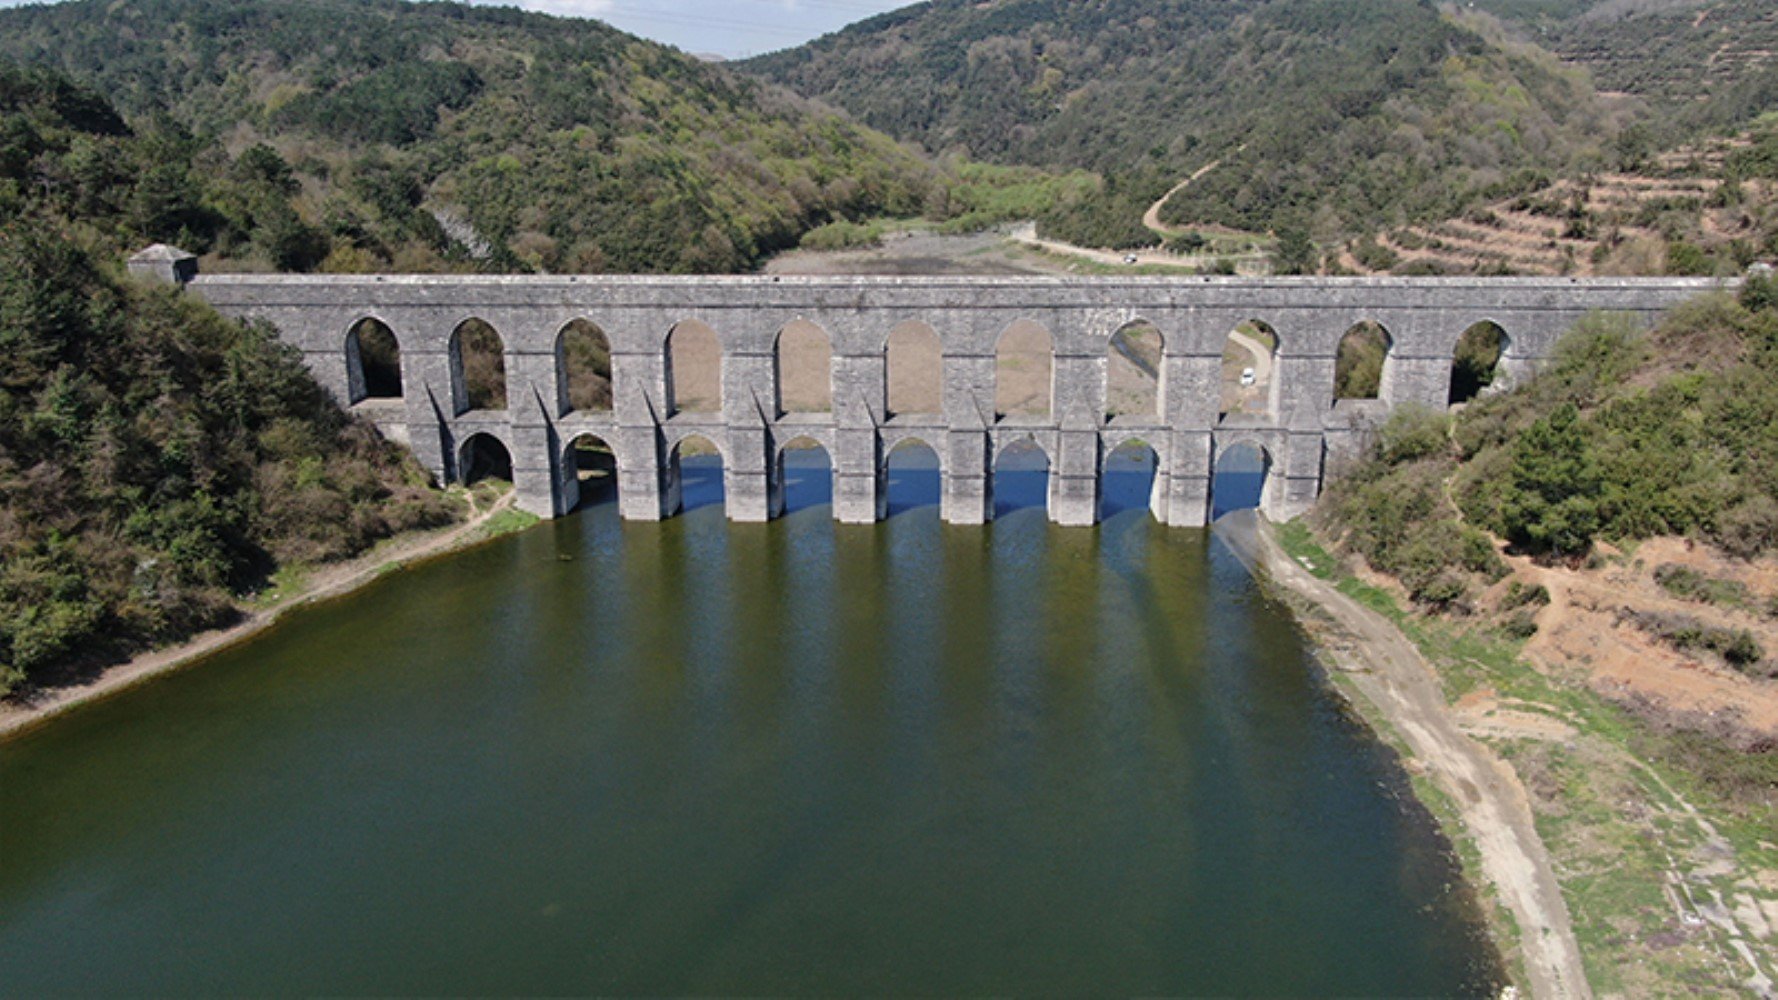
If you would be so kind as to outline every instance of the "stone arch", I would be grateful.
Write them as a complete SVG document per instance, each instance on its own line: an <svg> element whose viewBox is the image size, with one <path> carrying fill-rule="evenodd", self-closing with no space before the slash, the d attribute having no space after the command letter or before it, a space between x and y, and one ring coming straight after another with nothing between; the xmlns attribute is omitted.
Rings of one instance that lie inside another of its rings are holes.
<svg viewBox="0 0 1778 1000"><path fill-rule="evenodd" d="M1054 340L1049 331L1040 324L1029 320L1017 320L1005 329L997 339L995 352L994 403L996 417L1049 417L1053 414Z"/></svg>
<svg viewBox="0 0 1778 1000"><path fill-rule="evenodd" d="M925 506L937 507L942 504L944 473L944 458L940 451L918 435L908 434L890 443L885 441L880 473L883 478L887 511L890 515Z"/></svg>
<svg viewBox="0 0 1778 1000"><path fill-rule="evenodd" d="M613 404L610 340L598 326L583 318L576 318L564 325L558 333L555 344L558 402L560 412L592 412L611 411Z"/></svg>
<svg viewBox="0 0 1778 1000"><path fill-rule="evenodd" d="M1262 320L1250 317L1231 328L1224 341L1221 365L1219 413L1224 417L1255 416L1276 418L1277 413L1276 385L1275 374L1280 342L1276 330Z"/></svg>
<svg viewBox="0 0 1778 1000"><path fill-rule="evenodd" d="M510 482L514 479L511 450L502 438L491 431L479 431L472 434L459 445L457 457L458 481L464 485L471 485L485 479L496 479Z"/></svg>
<svg viewBox="0 0 1778 1000"><path fill-rule="evenodd" d="M1336 352L1334 397L1335 401L1355 399L1381 399L1394 339L1383 325L1373 320L1363 320L1348 329L1339 342Z"/></svg>
<svg viewBox="0 0 1778 1000"><path fill-rule="evenodd" d="M727 495L725 475L728 464L720 446L714 440L694 432L683 435L670 446L668 461L668 480L671 490L668 512L682 512L724 503Z"/></svg>
<svg viewBox="0 0 1778 1000"><path fill-rule="evenodd" d="M1160 503L1166 487L1159 450L1147 440L1131 435L1105 451L1100 470L1099 516L1102 520L1130 510L1144 508L1159 517L1162 510Z"/></svg>
<svg viewBox="0 0 1778 1000"><path fill-rule="evenodd" d="M887 410L891 416L905 413L938 414L943 412L943 347L937 332L924 322L909 320L898 324L890 330L885 342L885 385Z"/></svg>
<svg viewBox="0 0 1778 1000"><path fill-rule="evenodd" d="M1275 459L1271 451L1263 441L1253 438L1244 437L1224 442L1218 442L1214 455L1211 479L1211 520L1233 511L1254 508L1266 512L1272 507L1271 499L1276 488Z"/></svg>
<svg viewBox="0 0 1778 1000"><path fill-rule="evenodd" d="M777 334L773 347L778 387L778 409L780 413L831 413L833 406L832 369L833 347L831 337L821 326L798 318L785 325Z"/></svg>
<svg viewBox="0 0 1778 1000"><path fill-rule="evenodd" d="M457 325L450 338L449 353L452 372L453 396L458 414L474 410L505 410L508 404L507 396L505 350L503 339L492 325L477 317L470 317Z"/></svg>
<svg viewBox="0 0 1778 1000"><path fill-rule="evenodd" d="M1160 417L1163 396L1165 339L1158 326L1145 319L1137 318L1120 327L1108 338L1106 346L1107 360L1105 396L1107 416L1127 416Z"/></svg>
<svg viewBox="0 0 1778 1000"><path fill-rule="evenodd" d="M666 344L666 409L668 414L680 412L720 412L722 404L722 355L720 342L715 331L707 325L695 319L678 322L668 333Z"/></svg>
<svg viewBox="0 0 1778 1000"><path fill-rule="evenodd" d="M1054 465L1052 457L1034 435L1020 434L1009 439L997 448L990 476L990 489L995 517L1017 510L1033 507L1048 508Z"/></svg>
<svg viewBox="0 0 1778 1000"><path fill-rule="evenodd" d="M773 515L793 512L833 501L834 468L831 453L822 442L808 435L799 435L778 447L775 462L776 501ZM824 473L817 473L812 462L804 462L805 457L812 460L817 452L825 466Z"/></svg>
<svg viewBox="0 0 1778 1000"><path fill-rule="evenodd" d="M565 481L570 484L573 491L566 506L570 509L608 501L617 497L617 455L603 436L589 432L578 434L566 444L561 458Z"/></svg>
<svg viewBox="0 0 1778 1000"><path fill-rule="evenodd" d="M1484 319L1468 327L1460 337L1454 350L1448 402L1453 405L1468 402L1483 394L1495 383L1511 340L1502 326L1491 320Z"/></svg>
<svg viewBox="0 0 1778 1000"><path fill-rule="evenodd" d="M355 322L348 330L344 346L347 367L348 405L368 400L402 399L404 395L399 341L389 326L376 317L366 316Z"/></svg>

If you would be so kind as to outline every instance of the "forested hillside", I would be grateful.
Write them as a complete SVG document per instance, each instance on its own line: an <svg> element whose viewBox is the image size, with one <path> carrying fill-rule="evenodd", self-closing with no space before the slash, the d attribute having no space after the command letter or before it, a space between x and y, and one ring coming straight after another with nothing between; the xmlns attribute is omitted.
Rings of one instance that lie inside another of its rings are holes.
<svg viewBox="0 0 1778 1000"><path fill-rule="evenodd" d="M1588 70L1602 89L1633 93L1649 100L1660 114L1649 134L1674 133L1695 137L1699 130L1728 131L1778 104L1778 6L1767 0L1477 0L1476 5L1524 26L1531 37L1563 58Z"/></svg>
<svg viewBox="0 0 1778 1000"><path fill-rule="evenodd" d="M1087 244L1135 245L1159 240L1140 224L1142 209L1182 178L1217 164L1166 206L1162 220L1177 225L1221 225L1254 232L1305 227L1322 243L1374 226L1453 214L1477 199L1532 189L1556 171L1609 162L1627 111L1599 98L1583 79L1536 48L1511 42L1497 24L1472 17L1460 20L1412 0L1075 0L940 0L869 20L806 46L752 60L744 68L850 110L868 124L939 151L958 150L995 161L1091 168L1108 178L1100 198L1043 220L1048 234Z"/></svg>
<svg viewBox="0 0 1778 1000"><path fill-rule="evenodd" d="M149 238L173 242L236 266L295 269L721 271L740 269L836 217L921 214L939 187L933 167L895 142L770 86L588 20L554 18L510 9L392 0L78 0L0 11L0 57L56 68L108 98L122 114L86 129L98 138L71 151L72 170L114 171L114 158L91 163L85 149L129 130L141 135L152 173L119 181L131 190L132 225ZM32 168L16 125L0 141L28 162L8 167L15 176ZM64 177L33 177L23 183L55 187Z"/></svg>
<svg viewBox="0 0 1778 1000"><path fill-rule="evenodd" d="M196 300L122 279L119 251L172 228L275 251L292 216L287 188L252 150L221 176L190 169L178 143L161 133L134 134L104 99L51 73L0 66L0 696L23 682L40 681L186 636L234 616L236 597L285 564L310 564L356 554L382 536L454 520L458 508L429 486L429 476L402 450L341 411L308 374L297 355L266 331L226 320Z"/></svg>

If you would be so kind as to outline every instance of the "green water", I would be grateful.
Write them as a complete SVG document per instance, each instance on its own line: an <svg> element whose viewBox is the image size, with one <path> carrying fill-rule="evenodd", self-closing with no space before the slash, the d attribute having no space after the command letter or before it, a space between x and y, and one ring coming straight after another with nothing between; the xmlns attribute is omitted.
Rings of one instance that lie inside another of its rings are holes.
<svg viewBox="0 0 1778 1000"><path fill-rule="evenodd" d="M1128 508L1094 531L1049 527L1027 484L1003 486L1004 517L984 530L940 525L929 471L901 470L894 517L878 527L834 526L810 474L797 512L768 526L727 525L704 469L691 469L693 512L663 524L621 524L610 503L385 581L344 601L300 614L261 640L0 747L0 993L1237 994L1449 994L1486 991L1500 974L1431 822L1403 793L1397 768L1327 693L1288 617L1205 532L1165 530ZM1109 490L1128 507L1139 507L1143 483Z"/></svg>

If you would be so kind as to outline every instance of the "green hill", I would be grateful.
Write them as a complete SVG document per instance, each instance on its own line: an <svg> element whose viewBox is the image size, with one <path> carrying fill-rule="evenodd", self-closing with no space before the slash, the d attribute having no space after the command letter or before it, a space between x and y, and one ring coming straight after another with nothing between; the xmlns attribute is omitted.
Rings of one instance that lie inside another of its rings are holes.
<svg viewBox="0 0 1778 1000"><path fill-rule="evenodd" d="M0 58L57 69L109 98L136 130L171 148L155 181L186 209L142 222L145 234L246 266L354 270L373 268L587 271L729 271L743 268L833 218L919 214L938 185L933 167L887 138L771 86L589 21L451 3L412 4L393 0L81 0L0 11ZM282 193L271 197L216 191L211 178L230 178ZM274 215L283 239L254 235L260 214Z"/></svg>
<svg viewBox="0 0 1778 1000"><path fill-rule="evenodd" d="M1661 112L1664 125L1695 138L1698 129L1729 130L1778 104L1778 8L1768 0L1545 0L1479 0L1476 5L1524 25L1539 42L1567 61L1587 69L1602 89L1632 93L1649 100Z"/></svg>
<svg viewBox="0 0 1778 1000"><path fill-rule="evenodd" d="M1509 41L1493 22L1445 15L1432 4L1408 0L937 0L869 20L805 46L751 60L742 68L850 110L863 122L936 151L959 150L994 162L1092 168L1108 177L1101 199L1044 219L1047 233L1078 242L1132 244L1157 240L1139 225L1142 210L1179 180L1208 164L1218 164L1167 205L1162 220L1173 225L1222 225L1255 232L1305 226L1323 243L1372 226L1451 214L1483 195L1502 197L1556 171L1603 161L1619 126L1618 112L1542 50Z"/></svg>

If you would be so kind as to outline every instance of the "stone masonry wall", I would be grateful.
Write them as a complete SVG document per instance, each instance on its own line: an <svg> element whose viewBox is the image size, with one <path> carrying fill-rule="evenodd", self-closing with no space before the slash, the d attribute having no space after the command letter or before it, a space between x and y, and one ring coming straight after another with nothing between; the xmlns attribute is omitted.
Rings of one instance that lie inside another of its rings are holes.
<svg viewBox="0 0 1778 1000"><path fill-rule="evenodd" d="M1089 525L1097 520L1104 457L1127 440L1148 443L1158 459L1152 512L1167 525L1200 526L1207 520L1215 462L1228 448L1245 443L1260 447L1270 465L1261 510L1276 520L1297 515L1314 502L1328 469L1358 452L1366 431L1398 404L1445 405L1457 339L1472 324L1488 319L1507 332L1501 377L1524 378L1578 319L1594 310L1624 311L1649 323L1669 306L1719 285L1699 279L956 278L317 276L220 275L192 277L186 286L226 314L266 320L301 351L317 378L348 405L362 395L363 378L347 336L360 319L375 318L394 332L401 350L402 400L359 405L444 481L459 477L465 446L475 434L491 434L510 452L520 507L546 517L566 513L579 501L569 444L583 433L597 434L615 451L621 513L632 520L670 517L680 505L676 446L693 433L710 439L722 454L728 515L735 520L763 521L782 511L781 448L794 437L812 437L828 449L834 468L834 516L846 522L874 522L886 512L886 457L897 442L916 437L939 452L946 521L978 524L992 517L992 461L1008 443L1029 439L1050 461L1049 516L1060 524ZM1041 323L1055 344L1051 418L995 417L995 352L1000 334L1019 319ZM1113 333L1139 318L1159 328L1165 341L1159 410L1153 417L1106 417L1107 348ZM939 334L943 353L942 413L890 416L886 409L887 334L905 320L923 322ZM1228 332L1247 320L1261 320L1278 333L1271 411L1262 417L1219 418L1221 360ZM815 323L832 338L832 414L780 414L776 340L795 319ZM687 319L715 329L723 352L720 413L673 413L667 335ZM580 413L567 407L559 334L575 318L598 325L611 343L614 404L610 412ZM508 408L498 411L469 411L452 333L470 317L492 324L504 342ZM1343 334L1366 319L1381 324L1392 338L1379 401L1334 401L1334 357Z"/></svg>

